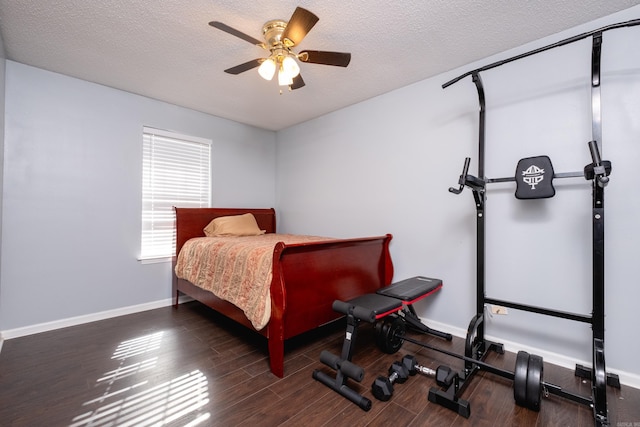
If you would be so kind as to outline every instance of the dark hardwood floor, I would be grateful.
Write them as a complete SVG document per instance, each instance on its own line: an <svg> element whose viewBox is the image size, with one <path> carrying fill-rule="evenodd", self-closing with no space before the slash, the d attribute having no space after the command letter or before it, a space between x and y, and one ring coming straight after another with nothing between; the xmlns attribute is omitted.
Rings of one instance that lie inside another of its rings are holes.
<svg viewBox="0 0 640 427"><path fill-rule="evenodd" d="M463 366L461 361L407 342L396 355L385 355L374 346L371 325L361 325L353 361L365 369L365 378L360 384L350 381L350 386L373 400L372 410L366 412L311 378L312 371L318 368L333 373L319 362L319 353L324 349L340 354L344 329L342 324L332 325L288 342L285 358L285 378L279 379L269 372L265 339L222 318L196 302L189 302L176 309L169 307L5 341L0 356L0 426L7 426L206 426L388 426L583 426L593 425L592 413L588 407L555 397L543 399L541 412L533 412L514 405L512 382L488 373L478 374L464 394L471 403L471 417L466 419L427 400L427 393L435 380L418 375L397 386L390 402L380 402L373 399L369 388L375 377L385 373L391 363L406 354L415 354L419 362L434 369L442 363L459 369ZM640 427L640 391L623 385L621 390L609 388L607 392L611 426ZM588 396L590 386L576 378L571 370L544 364L544 380ZM464 342L456 338L452 343L424 336L425 341L461 353ZM489 356L492 364L513 370L515 354Z"/></svg>

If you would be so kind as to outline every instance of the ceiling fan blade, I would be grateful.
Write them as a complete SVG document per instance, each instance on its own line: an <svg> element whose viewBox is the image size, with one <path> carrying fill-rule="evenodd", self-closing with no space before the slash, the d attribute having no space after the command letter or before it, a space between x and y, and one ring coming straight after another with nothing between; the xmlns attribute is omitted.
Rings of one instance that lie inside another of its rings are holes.
<svg viewBox="0 0 640 427"><path fill-rule="evenodd" d="M299 44L306 35L313 27L318 22L319 18L311 12L301 7L297 7L289 21L282 35L282 39L287 46L291 47Z"/></svg>
<svg viewBox="0 0 640 427"><path fill-rule="evenodd" d="M309 50L308 50L307 51L303 51L298 55L298 59L304 62L328 65L346 67L349 65L351 57L351 53Z"/></svg>
<svg viewBox="0 0 640 427"><path fill-rule="evenodd" d="M298 89L306 85L300 73L293 79L293 83L290 86L292 90Z"/></svg>
<svg viewBox="0 0 640 427"><path fill-rule="evenodd" d="M263 42L237 30L221 22L216 21L212 21L208 23L213 27L223 31L229 34L233 35L259 47L266 48Z"/></svg>
<svg viewBox="0 0 640 427"><path fill-rule="evenodd" d="M259 59L255 59L225 70L223 70L227 73L236 75L254 68L259 66L264 60L265 59L261 58Z"/></svg>

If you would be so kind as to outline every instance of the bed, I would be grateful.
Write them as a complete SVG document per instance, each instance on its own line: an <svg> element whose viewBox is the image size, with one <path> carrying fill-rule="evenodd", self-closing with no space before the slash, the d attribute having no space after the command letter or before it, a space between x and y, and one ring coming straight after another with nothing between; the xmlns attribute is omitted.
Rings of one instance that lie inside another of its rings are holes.
<svg viewBox="0 0 640 427"><path fill-rule="evenodd" d="M278 377L284 377L284 341L337 319L342 316L331 308L335 299L347 300L363 294L372 292L391 283L393 275L393 266L389 251L389 244L392 238L390 234L382 236L347 239L338 239L292 244L276 243L273 250L271 280L269 285L270 301L270 317L265 327L258 331L242 310L233 304L218 297L212 293L176 275L177 255L173 261L173 292L177 309L179 295L184 294L202 303L229 318L265 336L268 343L270 369ZM197 208L175 208L176 218L176 254L180 254L181 250L190 239L204 237L204 229L214 218L232 216L250 213L254 216L259 228L269 233L276 233L275 209Z"/></svg>

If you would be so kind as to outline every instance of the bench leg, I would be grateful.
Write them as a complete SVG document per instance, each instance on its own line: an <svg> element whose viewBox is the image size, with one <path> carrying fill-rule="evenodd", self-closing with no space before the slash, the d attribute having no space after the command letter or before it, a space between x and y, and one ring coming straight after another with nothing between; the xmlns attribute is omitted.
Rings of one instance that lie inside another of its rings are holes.
<svg viewBox="0 0 640 427"><path fill-rule="evenodd" d="M357 405L365 411L370 411L372 404L371 400L363 396L356 391L350 388L347 384L348 377L358 382L362 381L364 374L364 370L360 367L351 363L352 356L357 335L357 330L359 321L353 314L353 306L346 317L347 326L340 357L327 351L323 351L320 357L320 361L331 368L336 372L335 378L317 369L312 373L312 377L316 380Z"/></svg>
<svg viewBox="0 0 640 427"><path fill-rule="evenodd" d="M430 328L423 323L417 315L412 305L408 305L406 310L403 312L406 323L413 329L423 333L432 335L450 341L452 340L452 335L449 333L447 333Z"/></svg>

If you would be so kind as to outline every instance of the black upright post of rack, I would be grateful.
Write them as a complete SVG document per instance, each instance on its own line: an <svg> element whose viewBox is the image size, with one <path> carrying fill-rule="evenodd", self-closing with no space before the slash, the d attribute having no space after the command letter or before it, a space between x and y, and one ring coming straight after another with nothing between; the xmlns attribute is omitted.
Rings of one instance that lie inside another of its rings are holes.
<svg viewBox="0 0 640 427"><path fill-rule="evenodd" d="M485 296L485 220L484 209L486 200L484 187L474 190L474 199L476 204L477 244L477 261L476 265L477 275L477 295ZM486 107L483 83L479 73L474 73L472 79L476 87L479 101L479 126L478 149L478 176L483 182L486 178L485 173L485 123ZM476 313L482 314L484 309L484 302L482 298L477 298L476 309ZM479 327L479 334L484 341L483 326Z"/></svg>
<svg viewBox="0 0 640 427"><path fill-rule="evenodd" d="M485 94L482 79L479 73L472 73L472 80L476 88L479 102L478 162L478 178L472 188L476 210L476 305L476 314L469 324L467 332L467 339L465 345L465 357L483 360L491 349L499 353L504 353L502 344L487 341L485 337L484 319L484 312L486 292L485 285L486 273L485 269L486 263L485 255L486 243L485 204L486 200L485 187L486 178L485 173L485 141L486 111ZM470 361L465 362L466 380L476 372L475 366Z"/></svg>
<svg viewBox="0 0 640 427"><path fill-rule="evenodd" d="M605 314L605 279L604 268L605 264L604 249L604 189L609 178L601 174L603 176L594 176L592 183L592 223L593 253L592 257L593 281L592 304L592 327L593 343L592 370L591 374L592 384L593 408L596 424L606 425L608 418L606 391L606 373L604 352ZM592 53L591 96L592 102L592 140L590 147L594 168L602 167L600 156L601 151L597 145L602 145L601 100L601 89L600 80L602 40L602 32L593 34Z"/></svg>

